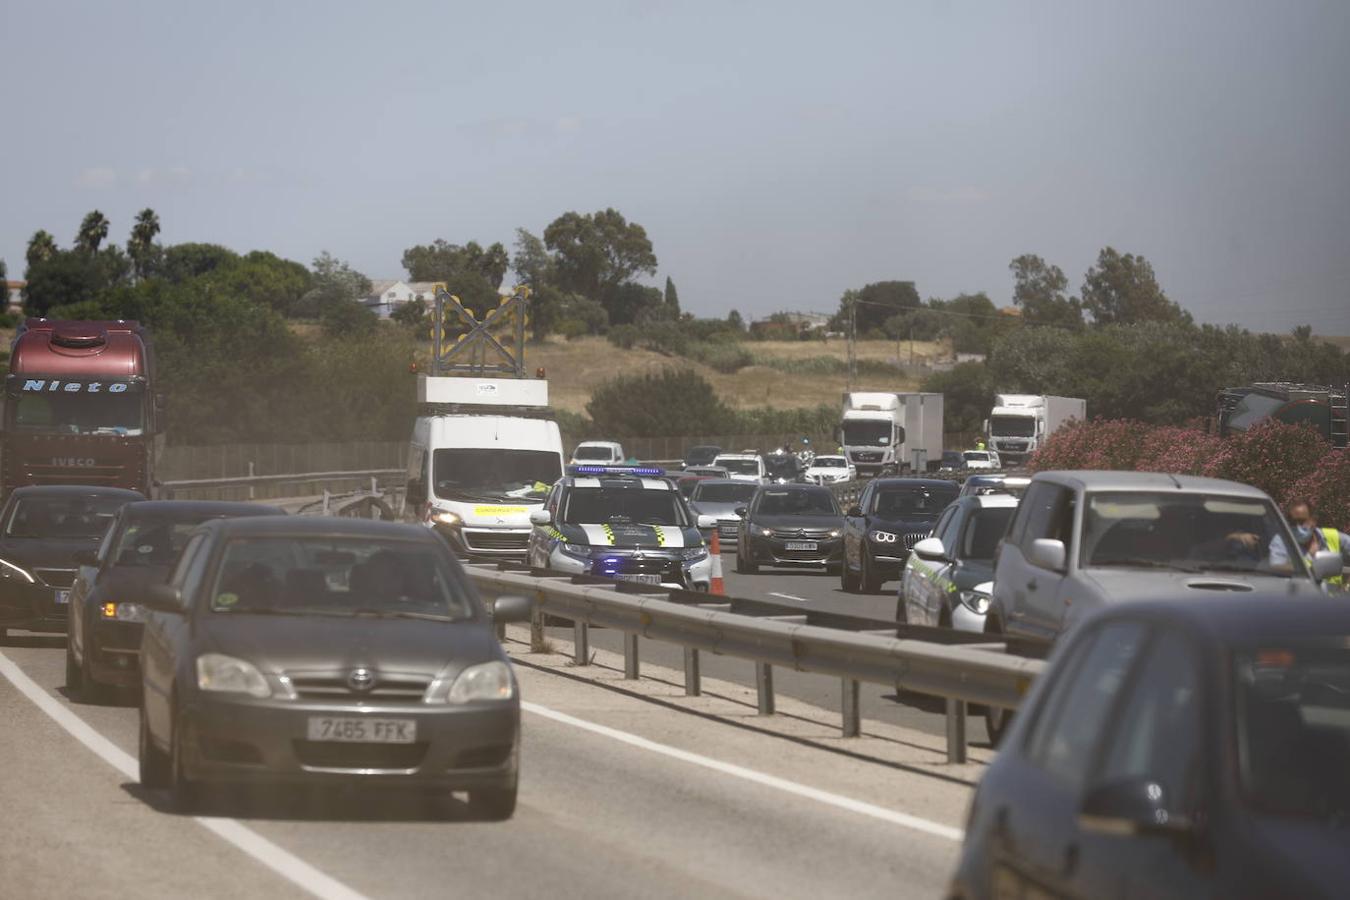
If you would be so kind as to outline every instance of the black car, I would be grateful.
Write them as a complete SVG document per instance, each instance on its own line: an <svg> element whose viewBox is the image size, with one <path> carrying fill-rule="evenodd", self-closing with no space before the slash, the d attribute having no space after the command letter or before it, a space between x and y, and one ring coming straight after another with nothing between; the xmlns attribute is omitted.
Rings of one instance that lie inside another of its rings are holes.
<svg viewBox="0 0 1350 900"><path fill-rule="evenodd" d="M0 511L0 639L11 629L58 633L66 630L68 617L67 606L77 570L76 556L80 551L92 549L103 539L117 511L126 503L145 499L142 494L131 490L105 487L103 486L25 486L12 490Z"/></svg>
<svg viewBox="0 0 1350 900"><path fill-rule="evenodd" d="M75 554L80 567L69 597L66 657L66 686L87 701L101 701L110 687L132 687L140 684L138 660L144 611L137 601L148 585L164 581L191 531L202 522L215 518L272 515L285 515L281 509L254 503L201 501L143 501L128 503L119 510L98 550L84 549Z"/></svg>
<svg viewBox="0 0 1350 900"><path fill-rule="evenodd" d="M167 583L150 585L143 600L149 609L141 649L143 691L139 741L140 781L148 788L168 788L177 807L190 810L202 800L201 786L214 782L278 782L406 788L428 793L468 792L471 812L491 818L508 818L515 808L518 776L520 707L514 672L494 633L493 622L528 618L530 605L524 598L498 597L490 615L445 542L420 526L343 518L257 517L213 520L193 531Z"/></svg>
<svg viewBox="0 0 1350 900"><path fill-rule="evenodd" d="M707 466L711 465L718 455L723 452L721 447L710 445L700 445L691 447L686 453L684 460L684 467Z"/></svg>
<svg viewBox="0 0 1350 900"><path fill-rule="evenodd" d="M959 495L958 486L952 482L939 479L902 478L877 478L868 483L856 505L849 509L845 521L841 583L844 591L876 593L888 581L898 578L913 546L931 533L938 516Z"/></svg>
<svg viewBox="0 0 1350 900"><path fill-rule="evenodd" d="M838 567L841 551L842 516L837 501L828 489L817 485L788 484L760 486L749 505L735 510L741 517L737 541L737 571L754 574L760 566L824 566L832 572Z"/></svg>
<svg viewBox="0 0 1350 900"><path fill-rule="evenodd" d="M950 897L1043 896L1185 898L1345 897L1350 872L1350 605L1322 598L1248 594L1119 605L1094 616L1062 643L1030 694L976 791Z"/></svg>

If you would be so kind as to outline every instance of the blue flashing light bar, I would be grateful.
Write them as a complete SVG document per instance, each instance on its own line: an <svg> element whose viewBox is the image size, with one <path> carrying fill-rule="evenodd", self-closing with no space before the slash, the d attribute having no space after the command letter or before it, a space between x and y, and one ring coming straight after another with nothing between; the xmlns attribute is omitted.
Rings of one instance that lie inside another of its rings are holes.
<svg viewBox="0 0 1350 900"><path fill-rule="evenodd" d="M587 475L614 474L624 474L653 477L660 477L666 474L665 470L659 467L580 465L571 467L574 474Z"/></svg>

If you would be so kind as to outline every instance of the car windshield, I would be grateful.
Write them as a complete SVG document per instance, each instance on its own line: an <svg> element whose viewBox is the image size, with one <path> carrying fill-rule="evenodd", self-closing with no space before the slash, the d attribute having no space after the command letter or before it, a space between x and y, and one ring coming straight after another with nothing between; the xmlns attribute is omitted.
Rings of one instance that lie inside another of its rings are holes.
<svg viewBox="0 0 1350 900"><path fill-rule="evenodd" d="M759 460L755 459L740 459L720 458L716 461L717 465L727 469L729 473L745 475L758 475L760 470L759 467Z"/></svg>
<svg viewBox="0 0 1350 900"><path fill-rule="evenodd" d="M966 451L963 455L965 461L977 461L984 462L989 460L989 456L988 452L982 451Z"/></svg>
<svg viewBox="0 0 1350 900"><path fill-rule="evenodd" d="M851 446L889 446L892 438L892 423L881 421L845 421L843 425L844 444Z"/></svg>
<svg viewBox="0 0 1350 900"><path fill-rule="evenodd" d="M1301 553L1291 551L1291 539L1272 503L1259 499L1217 497L1203 494L1175 492L1100 492L1089 494L1084 515L1081 565L1087 567L1168 568L1190 571L1255 572L1287 576L1305 574Z"/></svg>
<svg viewBox="0 0 1350 900"><path fill-rule="evenodd" d="M607 461L614 458L613 450L606 446L579 446L574 451L573 458L578 461L587 460L603 460Z"/></svg>
<svg viewBox="0 0 1350 900"><path fill-rule="evenodd" d="M210 610L221 614L262 613L292 615L318 614L339 616L465 618L473 616L473 605L466 586L448 564L443 551L433 544L403 540L293 536L237 538L227 543L210 596Z"/></svg>
<svg viewBox="0 0 1350 900"><path fill-rule="evenodd" d="M619 523L673 526L683 527L686 523L682 512L683 502L676 491L617 487L574 487L568 494L563 515L563 522L572 525Z"/></svg>
<svg viewBox="0 0 1350 900"><path fill-rule="evenodd" d="M836 516L841 515L837 502L829 491L822 489L806 489L804 490L765 490L760 498L756 512L763 515L782 516Z"/></svg>
<svg viewBox="0 0 1350 900"><path fill-rule="evenodd" d="M1350 762L1350 635L1340 634L1322 639L1284 642L1276 640L1241 649L1233 655L1233 677L1236 688L1236 734L1244 794L1253 805L1272 814L1313 818L1342 829L1350 822L1350 780L1345 776Z"/></svg>
<svg viewBox="0 0 1350 900"><path fill-rule="evenodd" d="M722 503L748 502L753 496L758 487L754 483L722 483L714 484L704 483L697 485L691 499L695 502Z"/></svg>
<svg viewBox="0 0 1350 900"><path fill-rule="evenodd" d="M516 499L539 499L545 497L552 485L562 475L559 454L548 451L483 449L478 448L444 448L433 451L435 492L438 497L450 499L498 501Z"/></svg>
<svg viewBox="0 0 1350 900"><path fill-rule="evenodd" d="M114 566L168 566L174 561L196 526L210 517L203 516L199 519L184 521L159 518L143 518L128 523L117 537L110 558Z"/></svg>
<svg viewBox="0 0 1350 900"><path fill-rule="evenodd" d="M137 385L117 383L102 387L127 387L121 392L100 391L21 393L11 399L14 408L13 425L15 431L69 434L100 434L130 436L142 436L144 428L144 391Z"/></svg>
<svg viewBox="0 0 1350 900"><path fill-rule="evenodd" d="M11 538L64 539L100 538L105 535L117 512L128 501L124 498L80 496L34 496L21 499L14 506L5 525L4 536Z"/></svg>
<svg viewBox="0 0 1350 900"><path fill-rule="evenodd" d="M827 457L818 457L813 460L813 467L818 468L846 468L846 462L843 457L833 456Z"/></svg>
<svg viewBox="0 0 1350 900"><path fill-rule="evenodd" d="M996 547L1006 532L1009 521L1015 511L1015 507L992 507L978 509L967 521L961 543L959 558L963 560L992 561Z"/></svg>
<svg viewBox="0 0 1350 900"><path fill-rule="evenodd" d="M685 460L686 465L690 466L699 465L706 465L712 462L721 451L721 447L709 446L697 446L690 449L686 455Z"/></svg>
<svg viewBox="0 0 1350 900"><path fill-rule="evenodd" d="M948 489L937 487L908 487L880 489L873 500L872 512L881 517L895 518L909 516L935 516L956 498L958 489L953 485Z"/></svg>
<svg viewBox="0 0 1350 900"><path fill-rule="evenodd" d="M995 436L1008 437L1032 437L1035 433L1035 420L1032 416L1018 415L1001 415L991 417L990 424L990 433Z"/></svg>

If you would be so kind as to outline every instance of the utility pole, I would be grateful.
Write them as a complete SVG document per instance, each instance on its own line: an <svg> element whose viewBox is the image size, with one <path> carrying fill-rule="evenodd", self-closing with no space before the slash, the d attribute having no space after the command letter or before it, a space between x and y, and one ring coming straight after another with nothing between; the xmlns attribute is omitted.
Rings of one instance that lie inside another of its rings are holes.
<svg viewBox="0 0 1350 900"><path fill-rule="evenodd" d="M856 374L856 299L850 299L849 310L848 362L848 391L852 392L855 384Z"/></svg>

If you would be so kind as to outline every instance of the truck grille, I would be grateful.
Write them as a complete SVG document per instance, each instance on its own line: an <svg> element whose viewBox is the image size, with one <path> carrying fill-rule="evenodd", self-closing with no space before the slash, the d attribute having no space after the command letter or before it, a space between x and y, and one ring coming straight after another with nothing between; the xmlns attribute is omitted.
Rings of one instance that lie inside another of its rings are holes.
<svg viewBox="0 0 1350 900"><path fill-rule="evenodd" d="M481 531L464 530L462 534L466 547L472 551L512 551L525 552L527 548L529 539L529 532L512 532L487 530Z"/></svg>
<svg viewBox="0 0 1350 900"><path fill-rule="evenodd" d="M385 703L420 703L431 682L430 678L420 676L384 675L376 672L374 685L370 690L354 691L348 683L348 673L291 675L291 683L298 696L303 699L345 702L370 700Z"/></svg>
<svg viewBox="0 0 1350 900"><path fill-rule="evenodd" d="M76 574L76 570L66 569L36 568L34 572L35 577L45 585L51 587L65 589L72 587Z"/></svg>
<svg viewBox="0 0 1350 900"><path fill-rule="evenodd" d="M883 458L883 453L872 451L866 452L853 452L851 455L852 460L856 462L870 463L881 462Z"/></svg>

